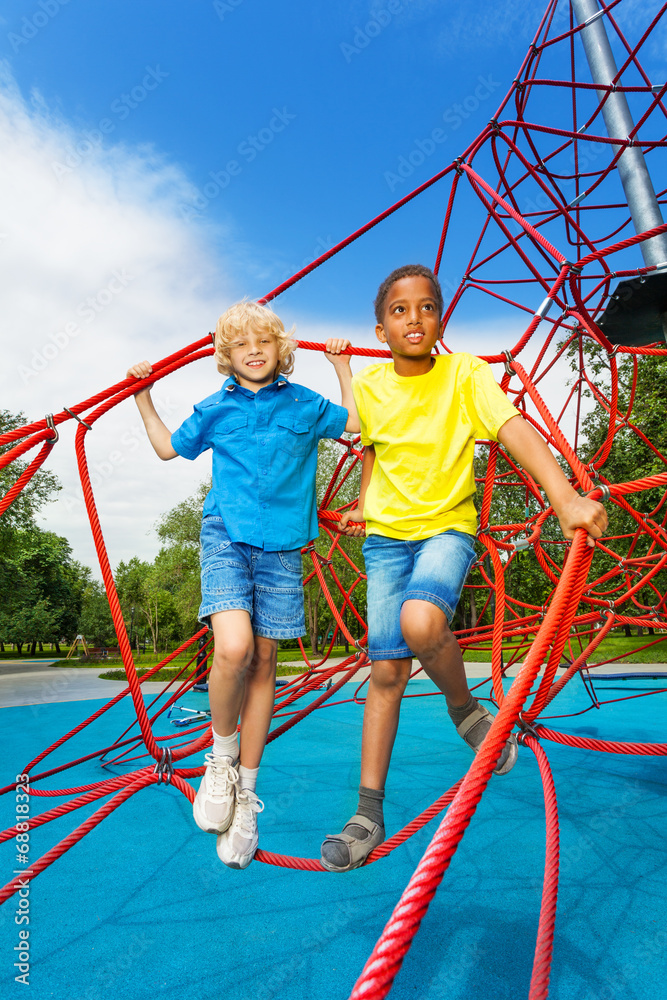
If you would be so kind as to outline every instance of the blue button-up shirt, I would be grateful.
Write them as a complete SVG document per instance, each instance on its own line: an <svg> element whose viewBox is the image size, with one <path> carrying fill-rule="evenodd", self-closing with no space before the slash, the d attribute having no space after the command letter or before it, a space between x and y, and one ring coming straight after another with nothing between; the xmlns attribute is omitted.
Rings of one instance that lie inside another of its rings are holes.
<svg viewBox="0 0 667 1000"><path fill-rule="evenodd" d="M233 378L228 379L219 391L195 405L193 413L171 436L172 447L184 458L194 459L207 449L212 449L212 488L205 501L203 515L220 514L232 542L245 542L272 552L300 548L318 535L315 489L318 443L321 438L338 438L343 434L348 417L347 410L305 387L289 383L283 376L255 392L237 384Z"/></svg>

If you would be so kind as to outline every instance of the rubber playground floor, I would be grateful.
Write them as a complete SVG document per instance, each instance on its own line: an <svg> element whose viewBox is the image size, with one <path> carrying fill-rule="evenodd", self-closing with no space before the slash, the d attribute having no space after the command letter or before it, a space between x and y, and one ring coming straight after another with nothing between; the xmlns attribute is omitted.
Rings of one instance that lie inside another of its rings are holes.
<svg viewBox="0 0 667 1000"><path fill-rule="evenodd" d="M30 993L14 980L19 931L16 895L0 908L0 969L3 997L29 996L34 1000L147 1000L162 996L182 1000L345 1000L438 824L438 818L384 860L345 875L299 871L253 862L245 872L226 869L216 858L215 838L196 829L186 797L165 784L138 792L32 883L29 896ZM667 999L667 824L665 820L667 765L665 757L635 757L571 749L544 741L558 792L561 838L561 878L550 993L551 1000ZM528 995L540 902L545 839L542 788L533 752L524 746L510 775L493 777L389 994L395 1000L514 1000ZM320 709L267 747L257 792L267 805L260 817L260 846L272 852L317 858L323 835L338 830L355 808L362 709L350 703ZM469 753L445 718L441 697L406 698L387 789L387 833L396 832L461 777L469 763ZM3 741L0 783L10 783L35 754L103 704L106 699L1 708ZM617 703L548 724L565 732L613 739L664 742L667 693ZM120 704L37 767L39 771L111 743L133 718L131 702ZM30 857L36 860L93 811L94 805L30 832ZM105 769L93 761L39 783L34 787L59 788L85 784L126 769ZM545 710L550 716L580 711L592 703L578 678ZM658 681L616 679L595 685L600 701L657 688ZM14 840L0 847L4 885L18 868ZM2 830L14 822L14 794L0 798ZM31 799L32 815L72 796ZM407 690L419 696L434 690L429 682L414 680ZM206 694L189 693L181 703L193 707L206 705ZM179 732L162 716L156 735Z"/></svg>

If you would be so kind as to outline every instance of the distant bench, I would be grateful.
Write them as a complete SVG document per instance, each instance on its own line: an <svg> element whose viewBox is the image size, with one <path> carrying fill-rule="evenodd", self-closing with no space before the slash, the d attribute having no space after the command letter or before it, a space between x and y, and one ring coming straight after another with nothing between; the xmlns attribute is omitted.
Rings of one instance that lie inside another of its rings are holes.
<svg viewBox="0 0 667 1000"><path fill-rule="evenodd" d="M112 657L120 657L120 652L119 647L88 647L88 655L91 659L98 660L103 660Z"/></svg>

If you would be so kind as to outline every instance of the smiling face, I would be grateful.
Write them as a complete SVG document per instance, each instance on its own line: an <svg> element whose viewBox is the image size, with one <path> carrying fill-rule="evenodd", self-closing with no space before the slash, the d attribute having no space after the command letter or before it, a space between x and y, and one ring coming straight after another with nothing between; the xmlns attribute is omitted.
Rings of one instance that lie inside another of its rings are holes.
<svg viewBox="0 0 667 1000"><path fill-rule="evenodd" d="M391 351L396 372L400 375L419 375L431 369L431 353L440 335L440 321L437 302L432 282L424 276L408 276L398 280L390 287L386 300L383 323L376 325L376 334L381 343L386 343Z"/></svg>
<svg viewBox="0 0 667 1000"><path fill-rule="evenodd" d="M271 383L278 373L280 360L278 343L273 335L262 332L257 333L252 331L236 337L231 343L229 353L229 362L233 372L239 384L244 387L256 392L262 387Z"/></svg>

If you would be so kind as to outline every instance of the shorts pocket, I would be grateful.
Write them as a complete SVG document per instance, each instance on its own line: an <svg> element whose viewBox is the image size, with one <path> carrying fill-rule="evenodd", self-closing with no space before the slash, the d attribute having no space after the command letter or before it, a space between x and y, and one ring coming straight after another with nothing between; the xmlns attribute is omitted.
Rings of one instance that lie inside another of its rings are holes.
<svg viewBox="0 0 667 1000"><path fill-rule="evenodd" d="M301 579L302 571L302 560L300 550L288 550L284 551L279 551L277 554L281 563L285 570L296 575Z"/></svg>
<svg viewBox="0 0 667 1000"><path fill-rule="evenodd" d="M277 444L281 450L292 456L304 457L312 447L311 427L304 419L286 416L278 416L275 422L279 429L278 433Z"/></svg>
<svg viewBox="0 0 667 1000"><path fill-rule="evenodd" d="M225 527L222 517L215 515L210 515L202 521L200 537L200 561L202 565L205 560L222 552L232 544Z"/></svg>

